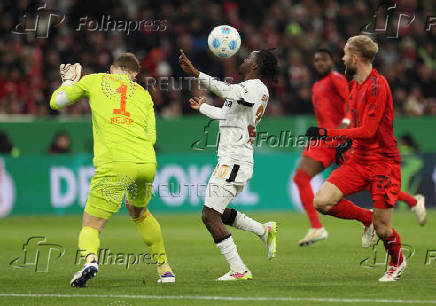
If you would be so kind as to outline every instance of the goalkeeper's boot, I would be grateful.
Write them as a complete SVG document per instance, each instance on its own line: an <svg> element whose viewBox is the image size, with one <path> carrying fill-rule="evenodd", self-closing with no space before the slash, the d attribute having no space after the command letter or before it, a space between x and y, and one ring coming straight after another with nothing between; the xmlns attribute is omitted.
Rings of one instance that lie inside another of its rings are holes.
<svg viewBox="0 0 436 306"><path fill-rule="evenodd" d="M157 267L158 268L159 278L157 282L160 283L175 283L175 275L168 263L167 262Z"/></svg>
<svg viewBox="0 0 436 306"><path fill-rule="evenodd" d="M324 240L328 238L328 232L323 228L310 228L308 231L307 235L299 241L299 246L309 246L316 242L317 241Z"/></svg>
<svg viewBox="0 0 436 306"><path fill-rule="evenodd" d="M252 279L252 273L248 270L241 272L230 271L219 278L218 277L217 281L228 281L247 280Z"/></svg>
<svg viewBox="0 0 436 306"><path fill-rule="evenodd" d="M271 221L264 224L263 225L265 228L265 233L261 236L260 237L264 243L268 251L268 259L271 260L271 259L276 257L276 245L277 227L277 223Z"/></svg>
<svg viewBox="0 0 436 306"><path fill-rule="evenodd" d="M71 287L85 287L87 282L97 274L98 270L98 262L94 260L88 263L85 263L84 267L79 271L74 274L73 278L70 282Z"/></svg>
<svg viewBox="0 0 436 306"><path fill-rule="evenodd" d="M391 262L388 266L387 270L383 276L378 280L381 282L391 282L398 281L403 273L407 266L407 263L405 258L403 258L403 260L401 264L397 265L392 265Z"/></svg>
<svg viewBox="0 0 436 306"><path fill-rule="evenodd" d="M424 226L426 222L426 220L427 214L425 206L425 198L422 194L418 194L414 197L417 201L417 203L415 207L414 207L410 209L414 212L418 219L419 224L422 226Z"/></svg>

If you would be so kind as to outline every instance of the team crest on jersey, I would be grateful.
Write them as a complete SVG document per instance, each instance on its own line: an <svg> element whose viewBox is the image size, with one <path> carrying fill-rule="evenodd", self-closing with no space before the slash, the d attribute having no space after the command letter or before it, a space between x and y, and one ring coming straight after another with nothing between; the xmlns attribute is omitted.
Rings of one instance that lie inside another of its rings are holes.
<svg viewBox="0 0 436 306"><path fill-rule="evenodd" d="M268 96L264 94L261 99L262 102L267 102L268 100Z"/></svg>

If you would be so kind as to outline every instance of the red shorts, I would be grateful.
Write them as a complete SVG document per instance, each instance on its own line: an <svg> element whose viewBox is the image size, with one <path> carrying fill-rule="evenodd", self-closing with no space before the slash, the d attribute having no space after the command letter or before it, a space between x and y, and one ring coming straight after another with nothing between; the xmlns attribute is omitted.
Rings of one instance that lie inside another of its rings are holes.
<svg viewBox="0 0 436 306"><path fill-rule="evenodd" d="M380 161L362 162L353 158L345 162L342 166L332 172L327 181L338 187L345 196L351 194L361 191L365 189L369 190L374 204L374 208L379 208L384 209L389 208L393 208L398 199L399 194L401 190L401 163L390 160Z"/></svg>
<svg viewBox="0 0 436 306"><path fill-rule="evenodd" d="M335 161L335 146L325 142L325 141L320 140L322 141L315 142L317 143L313 142L311 146L306 146L306 147L303 152L302 156L307 157L311 159L322 163L324 168L328 168L329 167L331 163Z"/></svg>

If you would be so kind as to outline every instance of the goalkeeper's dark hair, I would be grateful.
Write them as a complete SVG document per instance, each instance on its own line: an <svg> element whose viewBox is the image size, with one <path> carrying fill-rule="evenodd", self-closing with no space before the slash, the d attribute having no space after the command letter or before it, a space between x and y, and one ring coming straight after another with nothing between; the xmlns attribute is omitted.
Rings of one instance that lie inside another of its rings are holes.
<svg viewBox="0 0 436 306"><path fill-rule="evenodd" d="M256 61L257 63L260 67L260 71L261 77L263 77L271 81L277 82L278 67L278 64L277 59L273 53L270 51L275 49L271 49L265 50L263 49L256 52Z"/></svg>
<svg viewBox="0 0 436 306"><path fill-rule="evenodd" d="M140 71L140 65L138 60L134 54L129 52L121 54L114 62L112 66L120 68L126 71L137 73Z"/></svg>

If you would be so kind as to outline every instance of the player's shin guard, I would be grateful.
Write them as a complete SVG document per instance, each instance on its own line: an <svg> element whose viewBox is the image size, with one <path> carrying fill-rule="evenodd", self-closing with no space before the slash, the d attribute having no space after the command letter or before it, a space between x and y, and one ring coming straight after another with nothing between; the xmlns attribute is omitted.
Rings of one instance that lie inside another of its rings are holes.
<svg viewBox="0 0 436 306"><path fill-rule="evenodd" d="M399 193L398 200L405 202L411 209L417 205L417 199L413 196L403 191Z"/></svg>
<svg viewBox="0 0 436 306"><path fill-rule="evenodd" d="M293 179L299 190L300 199L307 214L312 228L323 228L317 212L313 205L314 195L312 188L310 184L311 178L304 170L297 169Z"/></svg>
<svg viewBox="0 0 436 306"><path fill-rule="evenodd" d="M222 220L224 224L232 226L238 229L246 231L251 232L259 236L261 236L265 234L265 227L260 223L240 212L235 210L236 209L230 209L230 213L228 217L226 218L222 217Z"/></svg>
<svg viewBox="0 0 436 306"><path fill-rule="evenodd" d="M385 249L390 256L391 258L389 264L389 265L393 266L397 266L401 264L403 261L403 256L401 250L401 239L399 234L393 229L392 230L392 234L390 237L386 238L383 239Z"/></svg>
<svg viewBox="0 0 436 306"><path fill-rule="evenodd" d="M86 258L86 262L91 262L95 260L98 260L97 255L98 250L100 245L99 235L99 231L92 227L88 226L84 226L81 231L79 235L78 244L79 250L83 250L81 256Z"/></svg>
<svg viewBox="0 0 436 306"><path fill-rule="evenodd" d="M247 270L246 266L245 265L239 255L237 249L236 244L235 244L231 235L228 236L223 238L223 239L218 240L214 240L217 246L220 250L223 256L224 256L230 267L230 270L234 272L243 272Z"/></svg>
<svg viewBox="0 0 436 306"><path fill-rule="evenodd" d="M360 208L350 201L345 199L343 199L332 207L326 214L339 218L344 219L350 219L357 220L363 223L364 226L369 226L372 222L373 212L367 209Z"/></svg>
<svg viewBox="0 0 436 306"><path fill-rule="evenodd" d="M162 235L160 225L148 209L143 215L137 218L133 219L137 227L139 233L146 244L149 248L153 257L153 259L157 262L159 275L171 270L167 262L167 257L165 249Z"/></svg>

